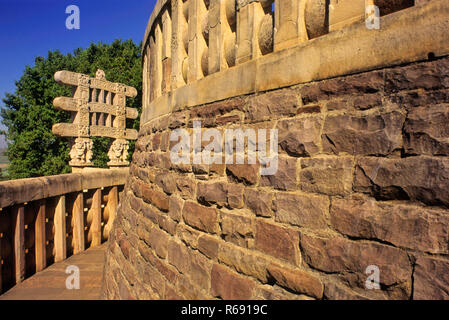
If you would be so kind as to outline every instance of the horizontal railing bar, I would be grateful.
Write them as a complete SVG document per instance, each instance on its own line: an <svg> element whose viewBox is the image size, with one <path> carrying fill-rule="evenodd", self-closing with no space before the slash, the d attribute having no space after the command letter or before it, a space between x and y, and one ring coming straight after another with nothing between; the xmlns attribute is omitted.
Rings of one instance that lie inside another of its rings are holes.
<svg viewBox="0 0 449 320"><path fill-rule="evenodd" d="M86 172L75 173L53 176L34 178L15 180L0 182L0 208L3 208L19 204L76 192L81 192L82 190L123 185L125 184L129 169L127 168L120 168L116 169L85 169Z"/></svg>

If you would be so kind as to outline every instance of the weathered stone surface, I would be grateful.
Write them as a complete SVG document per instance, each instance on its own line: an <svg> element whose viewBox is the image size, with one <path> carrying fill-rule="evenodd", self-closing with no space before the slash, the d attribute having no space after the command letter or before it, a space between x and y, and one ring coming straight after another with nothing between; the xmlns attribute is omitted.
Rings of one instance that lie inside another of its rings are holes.
<svg viewBox="0 0 449 320"><path fill-rule="evenodd" d="M216 233L219 231L218 220L218 215L215 209L202 206L194 202L187 201L184 205L183 212L183 216L184 220L187 224L191 226L199 229L206 232L212 233Z"/></svg>
<svg viewBox="0 0 449 320"><path fill-rule="evenodd" d="M176 185L176 180L174 175L166 171L163 171L155 175L155 184L162 188L164 192L170 195L171 194L175 192L177 188Z"/></svg>
<svg viewBox="0 0 449 320"><path fill-rule="evenodd" d="M142 196L144 200L145 201L152 204L156 207L160 209L160 210L167 211L169 210L169 199L167 195L159 191L151 189L146 185L142 184L141 186L142 190Z"/></svg>
<svg viewBox="0 0 449 320"><path fill-rule="evenodd" d="M404 128L404 149L407 154L420 155L428 155L445 156L449 155L449 107L446 105L440 105L438 106L412 108L408 113Z"/></svg>
<svg viewBox="0 0 449 320"><path fill-rule="evenodd" d="M189 274L190 279L200 288L205 291L209 291L209 287L211 282L211 273L212 263L206 258L202 255L197 252L191 252L191 262Z"/></svg>
<svg viewBox="0 0 449 320"><path fill-rule="evenodd" d="M327 197L308 195L302 195L278 193L274 196L273 206L274 208L276 221L297 226L311 228L322 228L327 227L326 216L329 209L329 200Z"/></svg>
<svg viewBox="0 0 449 320"><path fill-rule="evenodd" d="M257 183L259 175L260 166L257 164L227 164L226 167L227 174L231 181L242 182L246 185L253 185Z"/></svg>
<svg viewBox="0 0 449 320"><path fill-rule="evenodd" d="M177 187L179 191L182 198L185 199L194 199L195 195L196 186L196 182L192 179L188 178L178 178L176 181Z"/></svg>
<svg viewBox="0 0 449 320"><path fill-rule="evenodd" d="M173 130L184 126L187 124L188 120L187 121L188 115L186 112L176 112L172 114L171 115L169 119L169 126L168 124L169 129Z"/></svg>
<svg viewBox="0 0 449 320"><path fill-rule="evenodd" d="M160 274L164 276L170 283L175 283L179 274L174 267L168 265L166 261L161 260L143 243L139 241L139 251L144 259L149 262L152 266L158 270Z"/></svg>
<svg viewBox="0 0 449 320"><path fill-rule="evenodd" d="M243 208L243 190L244 190L243 186L236 184L228 184L227 187L227 202L229 207L235 209L239 209Z"/></svg>
<svg viewBox="0 0 449 320"><path fill-rule="evenodd" d="M189 272L191 263L190 265L191 257L188 248L184 244L177 242L171 239L168 244L168 254L167 258L169 263L175 267L180 272L184 274Z"/></svg>
<svg viewBox="0 0 449 320"><path fill-rule="evenodd" d="M242 249L233 245L228 244L224 244L219 247L218 257L219 261L229 266L235 268L239 272L258 279L265 284L267 281L267 267L270 262L261 255L253 251Z"/></svg>
<svg viewBox="0 0 449 320"><path fill-rule="evenodd" d="M415 64L405 67L399 67L386 70L385 75L386 86L385 88L387 93L397 92L404 90L411 90L420 88L425 89L438 89L447 86L447 80L448 76L447 73L448 59L437 60L437 61Z"/></svg>
<svg viewBox="0 0 449 320"><path fill-rule="evenodd" d="M203 119L212 118L218 115L222 115L230 112L234 110L243 110L244 103L243 99L239 98L235 98L227 100L210 104L200 107L193 108L190 113L190 118L201 118Z"/></svg>
<svg viewBox="0 0 449 320"><path fill-rule="evenodd" d="M392 298L406 299L410 296L411 290L411 282L412 268L411 263L406 252L396 248L372 242L353 241L339 237L335 237L326 239L311 236L301 233L300 242L305 261L314 268L329 273L344 273L348 272L348 276L342 276L353 285L361 288L365 288L365 281L367 277L365 273L366 268L370 265L378 266L380 271L380 282L381 286L388 287L388 292Z"/></svg>
<svg viewBox="0 0 449 320"><path fill-rule="evenodd" d="M306 117L308 118L303 118L279 121L277 128L278 130L279 147L292 156L305 157L314 155L320 152L320 147L319 149L320 140L321 125L323 119L320 117Z"/></svg>
<svg viewBox="0 0 449 320"><path fill-rule="evenodd" d="M443 103L449 103L449 94L448 90L442 90L428 91L417 90L413 91L401 92L388 96L388 100L400 106L405 106L409 111L415 107L426 107L430 105L435 105Z"/></svg>
<svg viewBox="0 0 449 320"><path fill-rule="evenodd" d="M249 217L241 215L226 212L222 210L220 212L221 220L222 236L225 241L231 242L243 247L248 247L247 240L254 237L254 220Z"/></svg>
<svg viewBox="0 0 449 320"><path fill-rule="evenodd" d="M431 205L440 205L449 206L449 194L447 191L449 187L449 160L442 158L415 157L400 159L372 158L361 158L357 163L355 174L354 187L355 190L370 194L380 199L409 199L415 201L419 201Z"/></svg>
<svg viewBox="0 0 449 320"><path fill-rule="evenodd" d="M377 202L372 199L368 200L353 200L333 199L330 214L332 226L341 233L352 237L378 240L390 243L396 246L419 250L437 254L449 254L449 217L445 211L402 205L394 205Z"/></svg>
<svg viewBox="0 0 449 320"><path fill-rule="evenodd" d="M218 256L219 244L220 246L219 240L211 236L207 235L202 235L198 240L198 250L202 253L208 257L212 259L216 258Z"/></svg>
<svg viewBox="0 0 449 320"><path fill-rule="evenodd" d="M278 286L260 285L255 288L254 295L254 300L312 300L312 298L302 295L294 294Z"/></svg>
<svg viewBox="0 0 449 320"><path fill-rule="evenodd" d="M198 246L198 240L200 236L202 233L191 227L187 225L183 224L179 224L177 229L176 232L176 236L183 242L187 245L191 247L196 249Z"/></svg>
<svg viewBox="0 0 449 320"><path fill-rule="evenodd" d="M331 98L349 94L375 93L382 90L384 86L383 72L370 72L363 74L328 80L323 81L302 87L300 91L305 104L316 102L322 100L328 100Z"/></svg>
<svg viewBox="0 0 449 320"><path fill-rule="evenodd" d="M287 116L295 116L299 100L297 92L293 90L282 90L280 91L275 91L266 93L250 98L247 103L247 109L245 112L247 121L260 121L268 119L272 117Z"/></svg>
<svg viewBox="0 0 449 320"><path fill-rule="evenodd" d="M239 115L229 115L225 116L220 116L215 119L215 121L216 125L221 126L231 123L239 123L241 120Z"/></svg>
<svg viewBox="0 0 449 320"><path fill-rule="evenodd" d="M271 264L267 269L269 276L273 278L279 285L287 288L293 291L298 293L302 293L319 299L323 296L323 285L319 279L315 277L304 271L297 269L292 269L280 266L275 264Z"/></svg>
<svg viewBox="0 0 449 320"><path fill-rule="evenodd" d="M247 208L248 208L258 216L269 217L273 215L272 208L272 194L259 190L252 189L246 188L244 192L244 201Z"/></svg>
<svg viewBox="0 0 449 320"><path fill-rule="evenodd" d="M398 112L392 112L386 114L376 115L354 116L348 115L330 116L326 118L322 136L323 140L323 151L336 154L344 152L355 155L386 155L402 147L402 127L406 116Z"/></svg>
<svg viewBox="0 0 449 320"><path fill-rule="evenodd" d="M246 300L251 299L254 286L253 282L222 266L215 263L212 268L211 277L211 292L212 296L216 297L220 297L225 300Z"/></svg>
<svg viewBox="0 0 449 320"><path fill-rule="evenodd" d="M182 212L182 210L184 202L182 199L172 196L169 200L169 209L168 214L170 217L172 219L178 222L181 220Z"/></svg>
<svg viewBox="0 0 449 320"><path fill-rule="evenodd" d="M417 258L416 263L414 277L414 290L413 299L422 300L449 300L449 276L448 272L449 268L449 261L435 257L427 257L423 256Z"/></svg>
<svg viewBox="0 0 449 320"><path fill-rule="evenodd" d="M256 226L255 247L259 250L277 258L285 260L293 264L298 264L300 260L300 256L298 248L299 243L299 239L297 231L265 222L261 220L256 220Z"/></svg>
<svg viewBox="0 0 449 320"><path fill-rule="evenodd" d="M218 182L216 183L198 183L197 197L198 201L207 205L216 204L220 206L225 206L227 203L227 185L224 183Z"/></svg>
<svg viewBox="0 0 449 320"><path fill-rule="evenodd" d="M324 298L331 300L368 300L368 298L363 296L352 290L348 287L338 283L335 281L329 280L324 282Z"/></svg>
<svg viewBox="0 0 449 320"><path fill-rule="evenodd" d="M301 159L300 184L300 189L306 192L321 193L321 194L345 196L351 193L352 189L353 171L353 162L352 158L344 157L333 157L331 158L323 158Z"/></svg>
<svg viewBox="0 0 449 320"><path fill-rule="evenodd" d="M277 172L273 175L269 175L261 176L260 185L263 186L269 186L279 190L295 190L297 183L296 171L297 159L293 158L278 158L278 168Z"/></svg>
<svg viewBox="0 0 449 320"><path fill-rule="evenodd" d="M164 232L158 228L152 228L149 232L149 243L148 243L155 251L158 256L162 258L165 258L167 254L167 247L169 239L169 236Z"/></svg>

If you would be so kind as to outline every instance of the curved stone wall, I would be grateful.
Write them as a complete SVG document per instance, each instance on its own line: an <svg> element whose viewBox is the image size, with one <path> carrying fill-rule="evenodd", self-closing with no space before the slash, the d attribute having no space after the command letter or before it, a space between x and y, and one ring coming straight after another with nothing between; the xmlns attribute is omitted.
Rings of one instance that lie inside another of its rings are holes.
<svg viewBox="0 0 449 320"><path fill-rule="evenodd" d="M447 124L449 119L449 55L446 14L449 8L445 1L416 1L417 6L383 18L384 32L368 33L361 25L354 25L299 45L276 52L276 40L273 52L181 85L162 91L152 91L153 78L144 72L147 82L143 119L123 198L111 234L105 269L104 298L116 299L448 299L449 237L449 133ZM215 133L229 135L228 129L277 129L279 154L276 174L261 175L264 164L194 164L194 151L206 150L212 140L207 138L199 145L193 142L189 164L176 164L169 155L179 140L169 138L180 129L191 136L195 134L196 121L201 121L202 131L216 129ZM149 71L153 64L144 60ZM153 22L146 33L151 35ZM314 54L320 58L306 60Z"/></svg>

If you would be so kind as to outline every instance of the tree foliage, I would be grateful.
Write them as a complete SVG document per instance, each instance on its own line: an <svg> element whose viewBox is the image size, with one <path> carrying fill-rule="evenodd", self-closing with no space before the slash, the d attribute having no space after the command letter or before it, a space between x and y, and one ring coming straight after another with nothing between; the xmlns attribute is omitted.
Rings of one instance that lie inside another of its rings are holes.
<svg viewBox="0 0 449 320"><path fill-rule="evenodd" d="M8 141L8 149L7 154L10 160L9 173L11 179L15 179L60 174L70 172L69 161L69 146L68 139L60 138L53 135L51 129L54 123L70 122L70 112L59 111L54 108L52 103L54 98L60 96L72 96L72 88L56 83L53 77L55 72L61 70L66 70L95 76L96 70L101 69L105 71L107 80L126 84L135 87L139 93L137 97L127 100L127 106L137 108L141 113L141 90L142 92L140 45L136 45L132 40L124 41L116 40L111 44L92 44L86 49L76 49L73 53L63 54L58 51L49 51L47 58L36 57L34 67L27 66L20 80L16 82L16 88L13 94L7 93L3 101L5 106L1 110L2 122L7 128L4 133ZM93 162L96 167L105 167L108 160L107 152L112 139L105 138L94 138L94 149ZM139 118L128 123L128 127L138 129L139 123ZM130 157L134 148L133 141L130 145Z"/></svg>

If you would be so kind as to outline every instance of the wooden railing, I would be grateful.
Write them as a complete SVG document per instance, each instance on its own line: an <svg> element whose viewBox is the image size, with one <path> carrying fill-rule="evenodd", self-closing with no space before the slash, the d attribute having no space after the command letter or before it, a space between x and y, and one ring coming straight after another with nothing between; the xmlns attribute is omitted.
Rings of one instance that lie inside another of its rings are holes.
<svg viewBox="0 0 449 320"><path fill-rule="evenodd" d="M90 247L96 246L107 240L115 217L120 195L123 189L128 172L128 168L111 170L93 169L77 173L46 177L0 182L0 293L4 292L33 274L40 271L55 262L61 261L74 254L81 252Z"/></svg>
<svg viewBox="0 0 449 320"><path fill-rule="evenodd" d="M271 53L301 44L310 40L344 28L355 23L365 23L366 5L377 5L380 9L380 15L386 15L413 6L415 0L235 0L159 0L150 18L145 35L143 50L143 98L144 110L154 100L169 92L210 75ZM426 0L416 0L418 3Z"/></svg>

